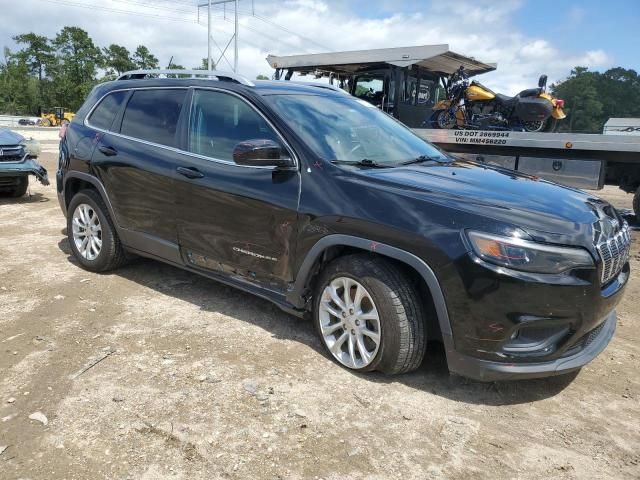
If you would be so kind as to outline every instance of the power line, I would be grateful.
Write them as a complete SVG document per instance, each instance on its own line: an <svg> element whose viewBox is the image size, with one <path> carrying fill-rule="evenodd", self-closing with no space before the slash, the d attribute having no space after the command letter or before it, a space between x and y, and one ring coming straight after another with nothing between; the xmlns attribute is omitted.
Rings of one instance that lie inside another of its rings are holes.
<svg viewBox="0 0 640 480"><path fill-rule="evenodd" d="M193 10L176 9L166 5L152 4L140 1L132 0L111 0L113 1L143 7L164 10L172 12L181 13L185 13L193 15L194 14Z"/></svg>
<svg viewBox="0 0 640 480"><path fill-rule="evenodd" d="M117 13L137 16L151 18L161 19L186 23L197 23L196 20L190 20L183 18L159 15L122 9L118 9L110 7L99 6L92 4L81 3L68 0L40 0L49 3L90 9L93 10L99 10Z"/></svg>

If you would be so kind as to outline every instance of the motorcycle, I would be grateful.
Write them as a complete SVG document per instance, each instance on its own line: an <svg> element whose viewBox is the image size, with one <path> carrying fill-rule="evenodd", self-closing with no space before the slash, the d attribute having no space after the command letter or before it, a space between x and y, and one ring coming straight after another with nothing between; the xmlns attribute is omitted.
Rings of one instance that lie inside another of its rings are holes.
<svg viewBox="0 0 640 480"><path fill-rule="evenodd" d="M563 111L564 101L553 97L546 92L547 75L539 77L538 88L527 89L512 97L496 93L473 79L470 83L468 77L462 66L445 82L446 99L434 104L432 117L426 122L435 128L446 129L458 128L463 129L508 130L532 132L554 131L557 121L567 117Z"/></svg>

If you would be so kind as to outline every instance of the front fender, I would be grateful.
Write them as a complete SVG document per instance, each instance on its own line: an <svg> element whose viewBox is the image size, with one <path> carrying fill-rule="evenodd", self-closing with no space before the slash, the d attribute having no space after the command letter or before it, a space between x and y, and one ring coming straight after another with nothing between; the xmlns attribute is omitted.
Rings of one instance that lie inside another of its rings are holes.
<svg viewBox="0 0 640 480"><path fill-rule="evenodd" d="M445 100L442 100L435 104L432 108L433 111L441 110L450 108L451 104L451 100Z"/></svg>

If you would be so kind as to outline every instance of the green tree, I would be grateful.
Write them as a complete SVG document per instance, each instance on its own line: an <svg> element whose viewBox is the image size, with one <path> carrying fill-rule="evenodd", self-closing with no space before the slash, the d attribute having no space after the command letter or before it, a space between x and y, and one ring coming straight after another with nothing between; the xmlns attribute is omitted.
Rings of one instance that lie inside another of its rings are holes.
<svg viewBox="0 0 640 480"><path fill-rule="evenodd" d="M200 66L196 67L194 67L194 70L208 70L208 58L203 58L202 57ZM215 71L215 64L212 60L212 67Z"/></svg>
<svg viewBox="0 0 640 480"><path fill-rule="evenodd" d="M37 103L40 97L38 86L38 79L30 74L30 67L24 57L16 54L12 54L9 49L4 48L4 61L0 62L0 112L11 114L25 114L37 110Z"/></svg>
<svg viewBox="0 0 640 480"><path fill-rule="evenodd" d="M640 117L640 79L637 72L619 67L613 68L602 73L589 71L586 67L576 67L568 78L561 82L552 86L552 91L554 95L565 100L567 119L559 124L559 130L579 132L600 133L607 119L613 117Z"/></svg>
<svg viewBox="0 0 640 480"><path fill-rule="evenodd" d="M64 27L56 36L52 43L55 49L56 57L56 62L49 67L49 72L52 78L52 90L56 101L59 105L74 110L78 108L96 83L97 68L102 64L102 57L100 49L96 47L87 32L78 27Z"/></svg>
<svg viewBox="0 0 640 480"><path fill-rule="evenodd" d="M257 75L256 79L259 80L269 80L271 79L267 76L262 74L258 74L260 75Z"/></svg>
<svg viewBox="0 0 640 480"><path fill-rule="evenodd" d="M131 57L129 51L123 46L115 44L111 44L110 46L102 49L102 66L105 68L107 75L113 75L114 72L119 75L125 72L136 68L136 63Z"/></svg>
<svg viewBox="0 0 640 480"><path fill-rule="evenodd" d="M559 130L594 133L601 131L602 125L601 119L603 111L603 106L598 90L598 72L589 72L587 67L576 67L565 81L552 85L552 91L555 96L565 100L565 110L567 114L567 119L559 124Z"/></svg>
<svg viewBox="0 0 640 480"><path fill-rule="evenodd" d="M136 49L132 56L132 59L135 64L136 68L141 69L159 69L159 62L157 58L150 52L146 46L139 45Z"/></svg>
<svg viewBox="0 0 640 480"><path fill-rule="evenodd" d="M20 34L12 38L19 45L26 45L16 53L27 65L31 74L37 74L39 81L43 80L46 65L52 63L54 56L54 50L49 39L43 36L37 35L34 33Z"/></svg>

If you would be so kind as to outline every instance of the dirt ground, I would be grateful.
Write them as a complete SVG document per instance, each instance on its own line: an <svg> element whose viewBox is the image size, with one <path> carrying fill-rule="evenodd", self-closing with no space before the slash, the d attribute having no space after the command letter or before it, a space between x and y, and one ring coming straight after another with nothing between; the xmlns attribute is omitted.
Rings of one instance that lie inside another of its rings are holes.
<svg viewBox="0 0 640 480"><path fill-rule="evenodd" d="M485 384L448 376L442 350L433 346L419 371L399 377L352 374L325 357L311 325L288 315L263 300L154 261L142 260L111 274L98 275L85 272L72 260L54 188L32 182L30 198L0 200L0 479L254 479L350 478L461 479L640 479L640 231L633 231L632 276L619 310L619 323L614 339L603 354L577 374L541 380ZM630 208L631 198L613 187L598 193L620 208ZM56 155L47 147L41 159L54 179Z"/></svg>

